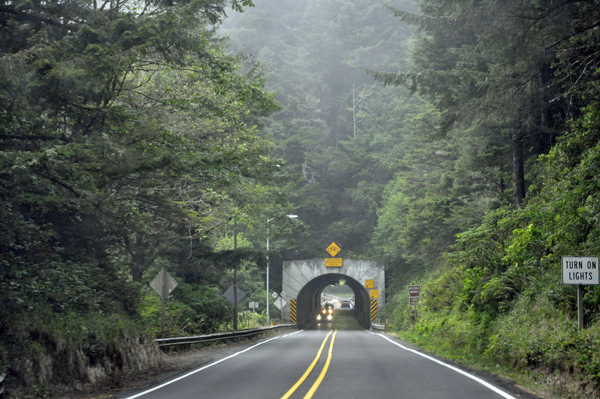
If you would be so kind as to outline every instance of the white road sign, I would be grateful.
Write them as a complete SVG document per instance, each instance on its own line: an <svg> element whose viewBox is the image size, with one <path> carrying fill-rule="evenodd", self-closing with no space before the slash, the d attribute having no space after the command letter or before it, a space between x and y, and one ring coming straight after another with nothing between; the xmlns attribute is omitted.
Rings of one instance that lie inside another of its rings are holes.
<svg viewBox="0 0 600 399"><path fill-rule="evenodd" d="M274 301L275 306L281 310L287 303L287 302L280 297L278 299Z"/></svg>
<svg viewBox="0 0 600 399"><path fill-rule="evenodd" d="M176 280L163 268L161 270L149 284L160 296L164 299L176 288L178 284Z"/></svg>
<svg viewBox="0 0 600 399"><path fill-rule="evenodd" d="M574 285L599 285L600 281L599 266L599 257L584 257L562 256L562 278L563 284Z"/></svg>
<svg viewBox="0 0 600 399"><path fill-rule="evenodd" d="M233 306L234 300L234 286L230 286L227 290L222 296L226 298ZM245 293L237 287L237 303L240 303L243 298L245 297Z"/></svg>

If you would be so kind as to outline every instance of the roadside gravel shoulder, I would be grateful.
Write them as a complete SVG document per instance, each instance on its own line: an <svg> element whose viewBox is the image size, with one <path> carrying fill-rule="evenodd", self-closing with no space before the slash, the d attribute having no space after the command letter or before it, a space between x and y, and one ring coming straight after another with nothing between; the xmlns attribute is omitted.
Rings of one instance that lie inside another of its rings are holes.
<svg viewBox="0 0 600 399"><path fill-rule="evenodd" d="M466 372L483 380L501 389L519 399L554 399L554 397L539 396L516 384L518 383L513 379L508 378L487 371L473 368L452 360L443 357L427 351L411 343L400 338L395 333L386 333L385 335L406 347L413 350L436 359L442 362Z"/></svg>
<svg viewBox="0 0 600 399"><path fill-rule="evenodd" d="M64 390L55 394L54 398L71 399L114 399L125 398L141 390L176 377L186 372L221 359L267 339L280 335L289 334L289 328L271 332L255 338L249 338L227 343L214 343L208 346L183 350L163 352L160 367L158 367L141 372L118 375L100 385L82 387L77 390Z"/></svg>

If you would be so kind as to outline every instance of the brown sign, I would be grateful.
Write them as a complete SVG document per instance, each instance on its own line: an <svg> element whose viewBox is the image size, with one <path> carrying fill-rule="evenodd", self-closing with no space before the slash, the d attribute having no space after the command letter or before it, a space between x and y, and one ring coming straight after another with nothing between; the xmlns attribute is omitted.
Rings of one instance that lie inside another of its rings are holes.
<svg viewBox="0 0 600 399"><path fill-rule="evenodd" d="M409 297L413 298L419 298L420 296L421 286L415 285L409 285L408 288L409 293Z"/></svg>
<svg viewBox="0 0 600 399"><path fill-rule="evenodd" d="M410 305L415 306L416 306L419 299L418 297L409 297L409 301Z"/></svg>

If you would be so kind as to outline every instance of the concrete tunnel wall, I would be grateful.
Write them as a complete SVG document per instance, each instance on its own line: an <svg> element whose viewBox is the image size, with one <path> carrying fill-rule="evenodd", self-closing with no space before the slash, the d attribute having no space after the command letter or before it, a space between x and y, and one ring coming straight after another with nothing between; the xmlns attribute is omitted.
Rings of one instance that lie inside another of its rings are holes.
<svg viewBox="0 0 600 399"><path fill-rule="evenodd" d="M290 314L289 305L290 299L297 299L297 323L299 328L304 328L313 320L320 307L320 296L325 287L338 282L342 278L346 280L346 285L353 290L355 297L355 311L357 319L365 328L369 328L371 323L369 290L363 288L366 279L374 280L374 288L379 290L378 308L384 307L385 301L385 277L384 266L374 261L364 260L343 259L343 267L324 267L324 258L319 259L287 261L283 263L283 290L286 294L287 305L283 309L284 320L290 322Z"/></svg>

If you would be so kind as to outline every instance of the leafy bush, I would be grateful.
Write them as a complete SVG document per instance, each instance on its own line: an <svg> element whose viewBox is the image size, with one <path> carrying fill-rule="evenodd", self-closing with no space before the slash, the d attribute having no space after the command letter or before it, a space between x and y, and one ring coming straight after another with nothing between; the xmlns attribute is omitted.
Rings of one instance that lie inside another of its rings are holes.
<svg viewBox="0 0 600 399"><path fill-rule="evenodd" d="M221 289L217 286L204 286L197 284L186 284L180 283L175 291L167 298L166 305L165 328L165 337L207 334L226 330L226 326L231 320L231 307L220 294ZM159 337L162 333L162 320L161 301L159 296L151 287L144 287L142 299L140 306L140 314L142 318L148 325L154 336Z"/></svg>

